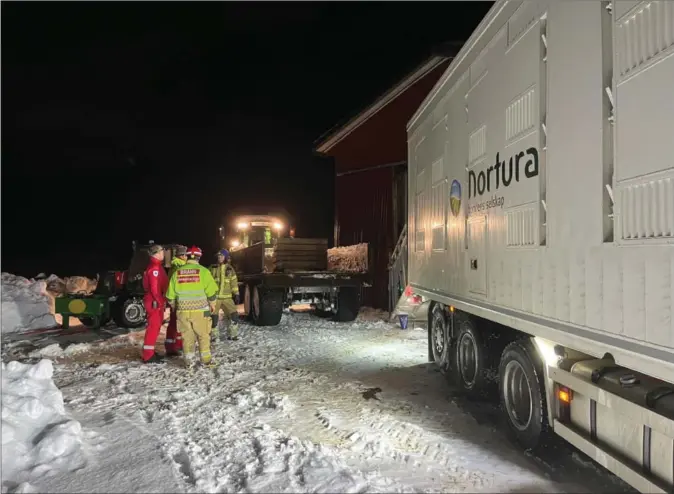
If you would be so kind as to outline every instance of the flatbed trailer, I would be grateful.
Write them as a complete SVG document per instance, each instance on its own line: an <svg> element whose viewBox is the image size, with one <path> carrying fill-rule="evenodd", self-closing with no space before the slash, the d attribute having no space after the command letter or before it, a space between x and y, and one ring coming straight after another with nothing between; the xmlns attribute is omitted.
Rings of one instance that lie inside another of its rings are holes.
<svg viewBox="0 0 674 494"><path fill-rule="evenodd" d="M566 2L497 0L408 124L409 178L409 282L411 290L428 302L429 360L436 363L452 383L470 394L498 389L504 413L514 437L526 448L539 448L551 432L561 437L643 493L674 491L674 164L670 149L674 126L674 3L669 1Z"/></svg>
<svg viewBox="0 0 674 494"><path fill-rule="evenodd" d="M244 301L244 313L255 324L261 326L273 326L279 324L284 309L296 304L310 305L319 316L332 317L335 321L346 322L355 320L360 309L361 289L367 278L367 273L340 272L327 270L327 241L323 239L278 239L274 248L261 242L231 253ZM270 253L274 252L274 261L270 261ZM303 267L316 267L320 269L300 269Z"/></svg>

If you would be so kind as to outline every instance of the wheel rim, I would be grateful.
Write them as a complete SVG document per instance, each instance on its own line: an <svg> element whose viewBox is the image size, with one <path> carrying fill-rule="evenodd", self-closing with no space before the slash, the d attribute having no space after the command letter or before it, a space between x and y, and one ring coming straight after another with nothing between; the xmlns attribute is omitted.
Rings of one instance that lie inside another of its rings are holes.
<svg viewBox="0 0 674 494"><path fill-rule="evenodd" d="M506 366L502 382L505 407L513 426L522 432L527 429L532 419L533 411L533 405L532 394L529 380L522 366L518 361L512 360Z"/></svg>
<svg viewBox="0 0 674 494"><path fill-rule="evenodd" d="M461 377L465 385L472 386L475 382L478 370L477 347L477 343L471 333L463 333L460 338L458 344L458 366Z"/></svg>
<svg viewBox="0 0 674 494"><path fill-rule="evenodd" d="M137 323L143 319L143 310L141 305L138 302L132 301L127 304L125 308L124 313L126 320L132 323Z"/></svg>
<svg viewBox="0 0 674 494"><path fill-rule="evenodd" d="M258 317L260 313L259 291L257 287L254 287L253 292L253 311L254 317Z"/></svg>
<svg viewBox="0 0 674 494"><path fill-rule="evenodd" d="M442 356L445 349L445 334L444 319L440 313L436 312L433 316L433 347L438 357Z"/></svg>

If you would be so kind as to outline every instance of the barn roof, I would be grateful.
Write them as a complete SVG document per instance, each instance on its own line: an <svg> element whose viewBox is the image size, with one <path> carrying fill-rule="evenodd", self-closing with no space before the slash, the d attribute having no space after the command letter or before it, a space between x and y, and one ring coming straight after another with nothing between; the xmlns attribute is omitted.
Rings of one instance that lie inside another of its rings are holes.
<svg viewBox="0 0 674 494"><path fill-rule="evenodd" d="M453 57L448 55L456 52L456 46L462 43L450 42L442 46L443 54L433 55L406 76L399 82L382 95L374 102L344 124L339 124L329 130L316 141L314 148L319 153L326 153L337 144L372 117L383 108L393 101L400 95L428 74L445 62Z"/></svg>

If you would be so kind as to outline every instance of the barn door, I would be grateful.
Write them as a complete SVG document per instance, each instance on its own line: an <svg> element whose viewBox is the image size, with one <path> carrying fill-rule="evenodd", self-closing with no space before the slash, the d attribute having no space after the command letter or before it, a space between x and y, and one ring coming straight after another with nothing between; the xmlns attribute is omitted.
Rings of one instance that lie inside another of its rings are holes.
<svg viewBox="0 0 674 494"><path fill-rule="evenodd" d="M477 294L486 295L487 284L486 257L487 223L486 216L475 216L469 218L467 226L468 236L468 281L469 291Z"/></svg>

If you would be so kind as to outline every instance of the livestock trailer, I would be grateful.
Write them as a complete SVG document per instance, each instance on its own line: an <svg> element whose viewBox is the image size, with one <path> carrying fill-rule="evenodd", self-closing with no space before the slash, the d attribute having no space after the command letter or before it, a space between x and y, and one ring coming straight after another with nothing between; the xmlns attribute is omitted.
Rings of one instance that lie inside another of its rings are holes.
<svg viewBox="0 0 674 494"><path fill-rule="evenodd" d="M408 123L409 181L409 281L412 291L430 301L428 316L429 359L436 362L450 379L469 393L497 387L510 429L525 448L536 448L548 432L557 434L642 492L671 492L674 479L674 160L670 147L674 135L674 1L573 2L545 1L497 1Z"/></svg>

